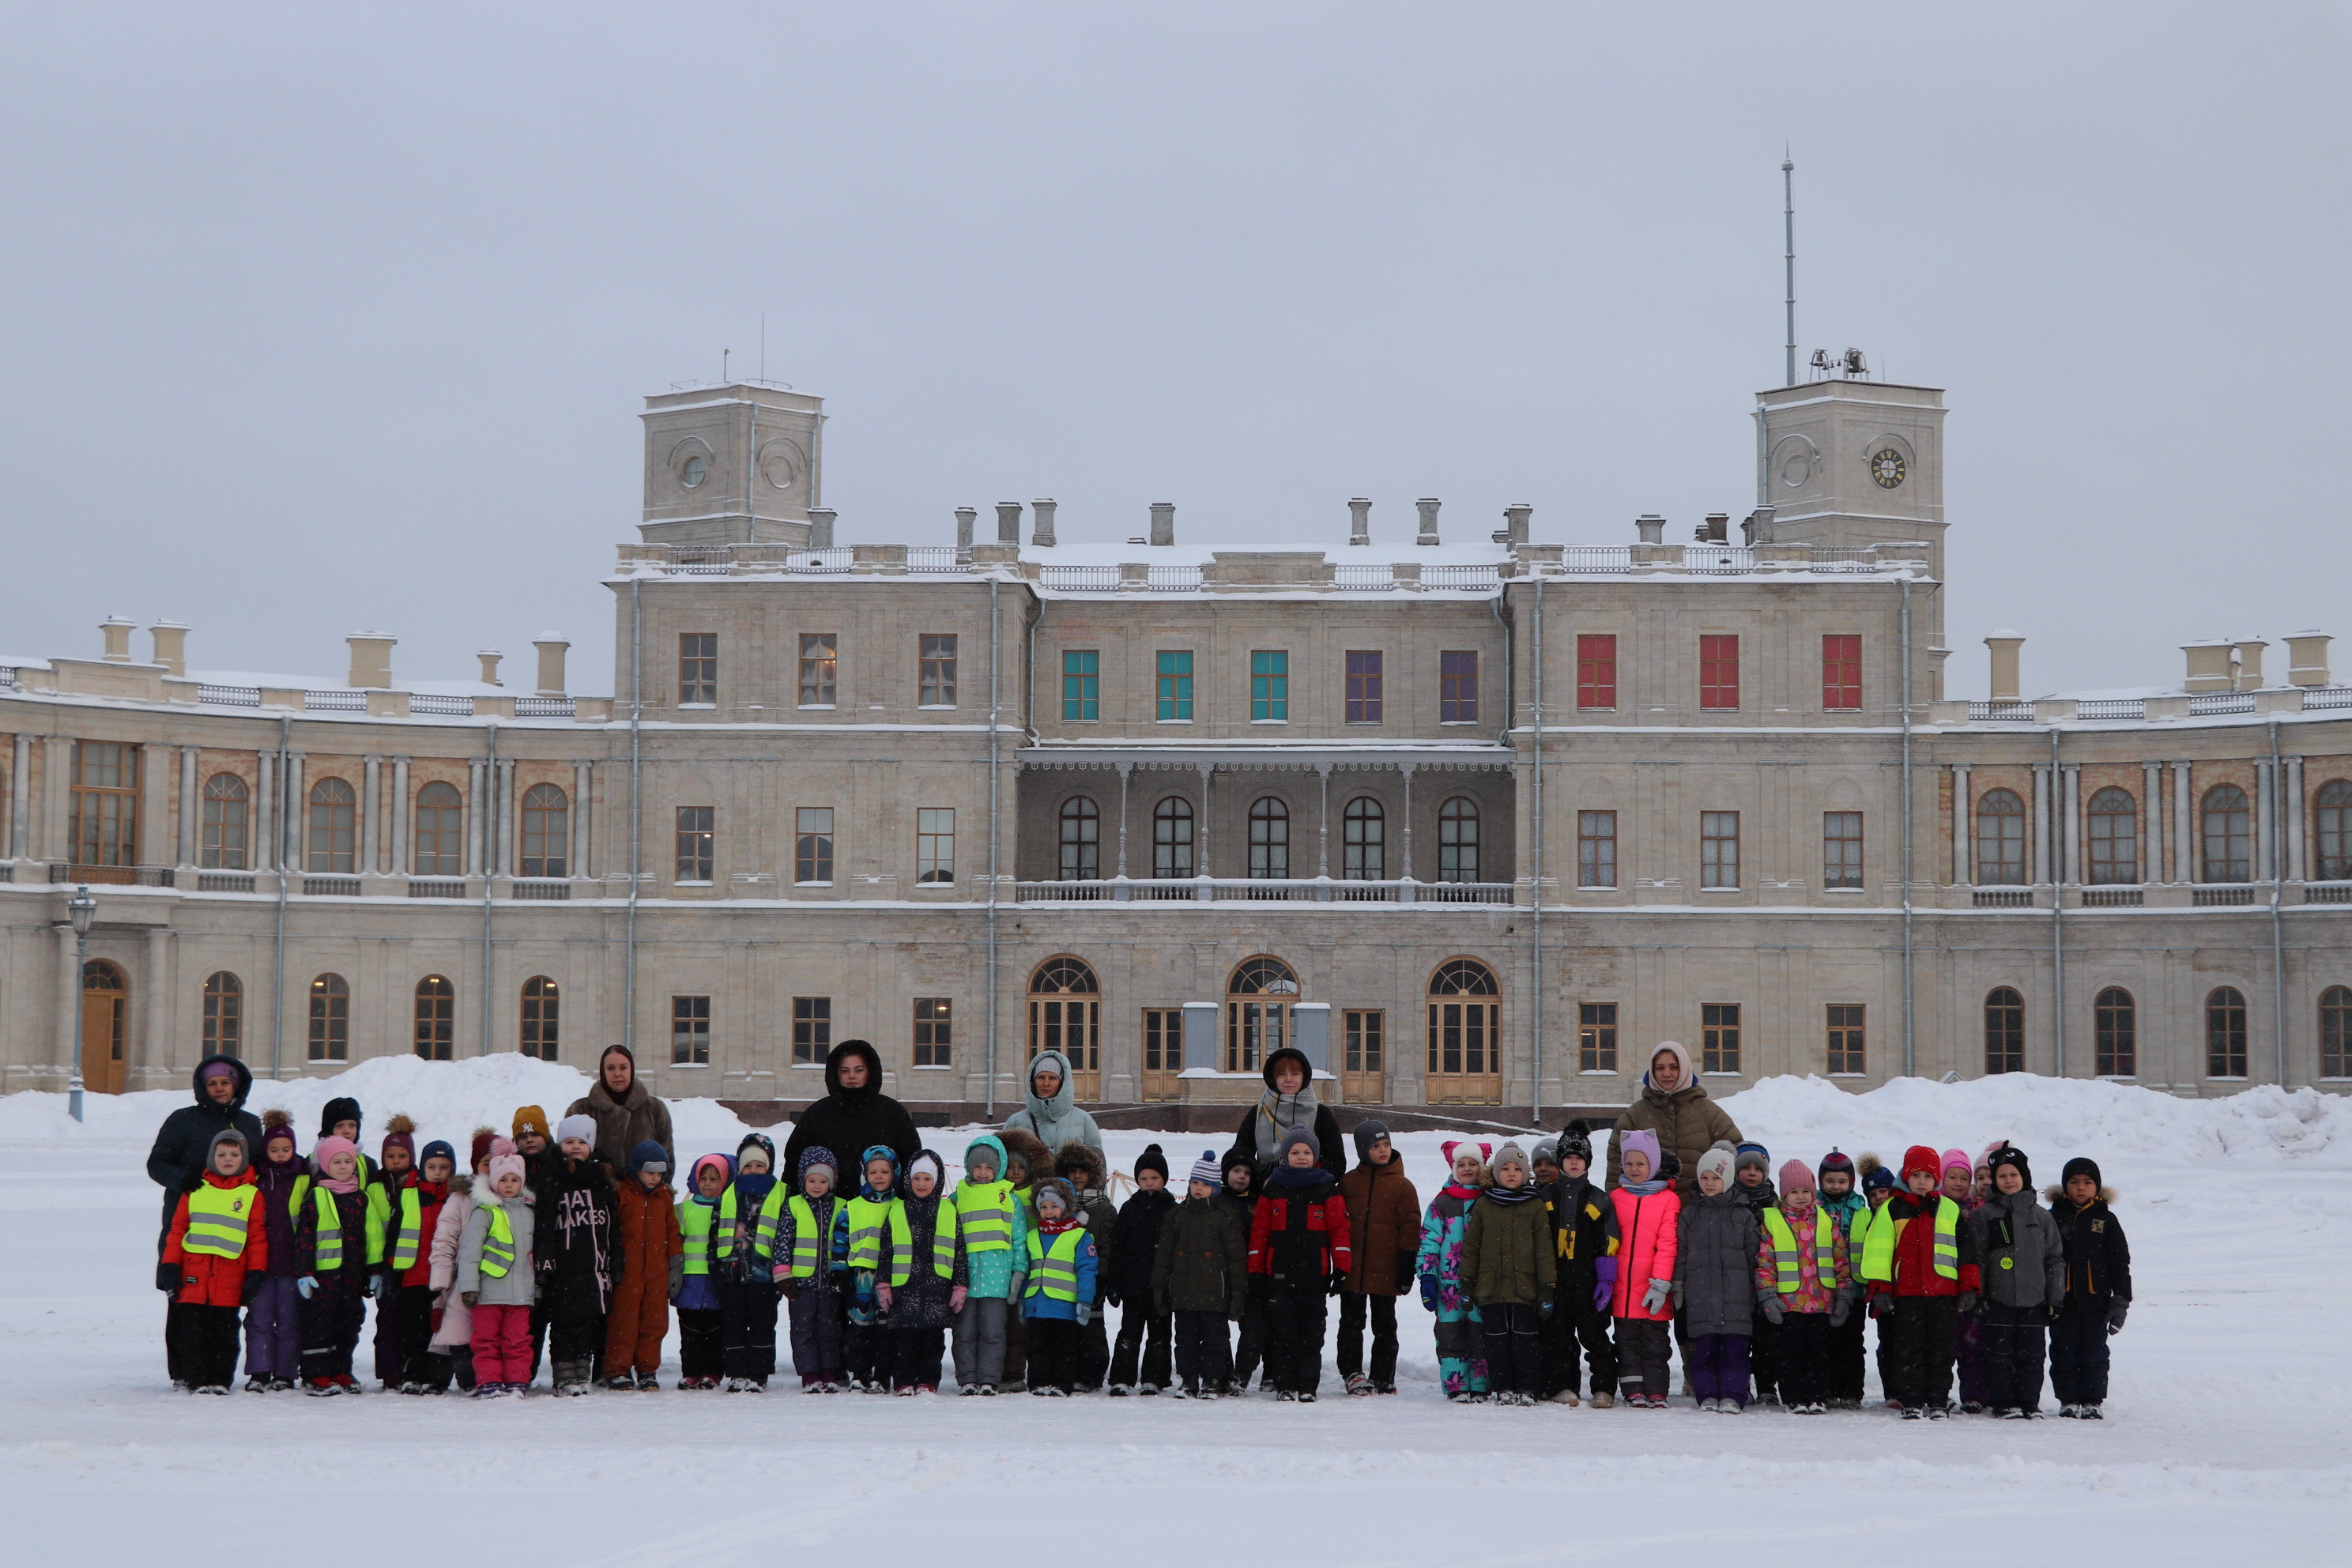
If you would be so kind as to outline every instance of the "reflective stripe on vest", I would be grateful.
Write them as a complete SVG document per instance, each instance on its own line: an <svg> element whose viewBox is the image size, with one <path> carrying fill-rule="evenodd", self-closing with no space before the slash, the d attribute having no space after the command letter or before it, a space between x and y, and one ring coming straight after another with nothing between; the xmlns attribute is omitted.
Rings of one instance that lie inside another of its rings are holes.
<svg viewBox="0 0 2352 1568"><path fill-rule="evenodd" d="M215 1187L207 1182L188 1196L189 1222L181 1244L184 1251L230 1258L240 1257L245 1247L250 1213L259 1189L251 1184L227 1188Z"/></svg>
<svg viewBox="0 0 2352 1568"><path fill-rule="evenodd" d="M959 1230L959 1218L957 1211L950 1204L941 1203L937 1205L934 1236L932 1241L932 1263L935 1273L942 1279L952 1279L954 1260Z"/></svg>
<svg viewBox="0 0 2352 1568"><path fill-rule="evenodd" d="M393 1268L404 1272L416 1263L421 1243L422 1223L422 1195L418 1188L403 1189L400 1203L400 1221L392 1249L390 1261Z"/></svg>
<svg viewBox="0 0 2352 1568"><path fill-rule="evenodd" d="M318 1218L315 1239L315 1268L318 1272L328 1272L341 1268L343 1254L343 1237L338 1208L330 1191L320 1185L315 1192Z"/></svg>
<svg viewBox="0 0 2352 1568"><path fill-rule="evenodd" d="M779 1183L771 1188L759 1207L754 1224L752 1244L754 1251L761 1258L773 1259L777 1238L790 1194L782 1184Z"/></svg>
<svg viewBox="0 0 2352 1568"><path fill-rule="evenodd" d="M1776 1206L1762 1210L1761 1216L1772 1251L1776 1276L1775 1288L1780 1295L1795 1295L1801 1288L1801 1261L1793 1229L1781 1211ZM1815 1207L1813 1247L1818 1281L1824 1290L1835 1290L1835 1221Z"/></svg>
<svg viewBox="0 0 2352 1568"><path fill-rule="evenodd" d="M1960 1213L1956 1202L1947 1197L1939 1197L1935 1217L1932 1242L1932 1256L1935 1271L1945 1279L1957 1280L1958 1274L1957 1232Z"/></svg>
<svg viewBox="0 0 2352 1568"><path fill-rule="evenodd" d="M678 1205L678 1220L683 1244L683 1273L688 1276L707 1275L709 1271L712 1235L717 1205L702 1203L690 1197Z"/></svg>
<svg viewBox="0 0 2352 1568"><path fill-rule="evenodd" d="M480 1273L492 1279L501 1279L510 1270L516 1257L512 1226L501 1203L494 1200L486 1209L489 1216L478 1265Z"/></svg>
<svg viewBox="0 0 2352 1568"><path fill-rule="evenodd" d="M1891 1282L1894 1277L1894 1261L1899 1232L1905 1222L1893 1221L1882 1209L1872 1217L1864 1248L1863 1279L1876 1282ZM1959 1210L1952 1200L1938 1196L1934 1213L1931 1257L1935 1273L1948 1279L1957 1280L1958 1274L1957 1236Z"/></svg>
<svg viewBox="0 0 2352 1568"><path fill-rule="evenodd" d="M886 1226L890 1237L888 1283L895 1288L906 1285L911 1276L912 1237L903 1206L896 1197L877 1201L861 1196L849 1201L847 1265L849 1268L882 1271L881 1239Z"/></svg>
<svg viewBox="0 0 2352 1568"><path fill-rule="evenodd" d="M820 1271L820 1260L829 1238L816 1219L813 1204L804 1195L793 1194L787 1203L794 1233L789 1261L790 1277L798 1279L814 1279Z"/></svg>
<svg viewBox="0 0 2352 1568"><path fill-rule="evenodd" d="M1053 1237L1048 1246L1042 1232L1031 1231L1027 1237L1029 1289L1052 1300L1074 1303L1078 1300L1076 1262L1079 1246L1086 1233L1084 1227L1075 1226Z"/></svg>
<svg viewBox="0 0 2352 1568"><path fill-rule="evenodd" d="M1013 1187L1009 1182L978 1184L967 1181L957 1186L952 1204L967 1254L1011 1249L1013 1232Z"/></svg>

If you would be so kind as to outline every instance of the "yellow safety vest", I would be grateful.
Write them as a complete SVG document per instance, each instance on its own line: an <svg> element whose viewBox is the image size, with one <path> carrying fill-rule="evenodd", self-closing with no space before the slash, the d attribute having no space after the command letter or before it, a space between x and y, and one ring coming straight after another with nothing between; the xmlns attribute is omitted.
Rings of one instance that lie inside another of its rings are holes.
<svg viewBox="0 0 2352 1568"><path fill-rule="evenodd" d="M960 1222L958 1210L949 1202L942 1201L937 1204L934 1235L932 1241L932 1266L935 1273L942 1279L952 1279Z"/></svg>
<svg viewBox="0 0 2352 1568"><path fill-rule="evenodd" d="M1041 1231L1032 1231L1027 1235L1028 1271L1028 1291L1038 1292L1051 1300L1075 1303L1078 1299L1078 1273L1076 1266L1079 1247L1086 1236L1085 1226L1074 1226L1047 1240Z"/></svg>
<svg viewBox="0 0 2352 1568"><path fill-rule="evenodd" d="M868 1269L882 1272L881 1241L886 1226L891 1240L887 1282L895 1289L908 1284L912 1269L912 1237L901 1202L895 1196L877 1201L860 1196L848 1201L847 1267L854 1270Z"/></svg>
<svg viewBox="0 0 2352 1568"><path fill-rule="evenodd" d="M189 1220L181 1242L184 1251L229 1258L240 1257L246 1245L249 1217L260 1189L251 1182L223 1189L206 1182L188 1195Z"/></svg>
<svg viewBox="0 0 2352 1568"><path fill-rule="evenodd" d="M788 1265L790 1277L795 1279L813 1279L825 1270L825 1254L830 1239L827 1226L819 1226L812 1201L800 1194L790 1196L787 1206L792 1219L793 1237Z"/></svg>
<svg viewBox="0 0 2352 1568"><path fill-rule="evenodd" d="M967 1180L957 1186L951 1202L967 1254L1010 1249L1013 1243L1013 1190L1010 1183L1003 1181L981 1184Z"/></svg>
<svg viewBox="0 0 2352 1568"><path fill-rule="evenodd" d="M709 1271L712 1236L718 1206L689 1196L678 1203L678 1222L683 1243L683 1273L688 1276L707 1275Z"/></svg>
<svg viewBox="0 0 2352 1568"><path fill-rule="evenodd" d="M418 1187L403 1188L400 1200L400 1222L393 1240L390 1262L394 1268L404 1272L417 1263L422 1243L422 1193Z"/></svg>
<svg viewBox="0 0 2352 1568"><path fill-rule="evenodd" d="M1801 1289L1801 1260L1793 1229L1778 1205L1761 1210L1761 1218L1772 1252L1776 1275L1775 1289L1781 1295L1794 1295ZM1825 1291L1836 1290L1835 1257L1836 1225L1834 1219L1816 1205L1812 1212L1814 1224L1813 1247L1818 1281Z"/></svg>
<svg viewBox="0 0 2352 1568"><path fill-rule="evenodd" d="M1874 1216L1864 1245L1862 1278L1874 1282L1892 1282L1894 1273L1894 1257L1899 1232L1906 1222L1891 1220L1882 1213ZM1957 1280L1958 1274L1957 1234L1960 1212L1954 1201L1938 1195L1933 1215L1932 1260L1935 1272L1945 1279Z"/></svg>
<svg viewBox="0 0 2352 1568"><path fill-rule="evenodd" d="M478 1263L479 1272L491 1279L500 1279L507 1275L516 1260L513 1229L502 1204L494 1198L487 1209L489 1217Z"/></svg>
<svg viewBox="0 0 2352 1568"><path fill-rule="evenodd" d="M749 1252L760 1257L772 1258L777 1227L787 1196L785 1186L779 1183L772 1186L754 1214ZM716 1257L723 1261L734 1254L739 1210L737 1190L732 1184L723 1192L718 1204Z"/></svg>
<svg viewBox="0 0 2352 1568"><path fill-rule="evenodd" d="M321 1184L315 1190L318 1221L315 1238L315 1268L320 1273L338 1269L343 1266L344 1237L333 1193ZM364 1204L364 1261L370 1267L383 1261L383 1232L373 1205Z"/></svg>

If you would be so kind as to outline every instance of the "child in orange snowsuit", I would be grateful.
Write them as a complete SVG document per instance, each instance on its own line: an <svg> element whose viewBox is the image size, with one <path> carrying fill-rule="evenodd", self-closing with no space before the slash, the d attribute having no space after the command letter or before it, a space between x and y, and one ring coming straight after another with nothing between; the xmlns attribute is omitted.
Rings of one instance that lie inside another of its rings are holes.
<svg viewBox="0 0 2352 1568"><path fill-rule="evenodd" d="M685 1251L673 1192L668 1183L667 1152L660 1143L646 1140L630 1150L626 1179L614 1184L616 1248L621 1260L608 1319L604 1364L606 1388L654 1390L668 1322L668 1304L681 1284Z"/></svg>

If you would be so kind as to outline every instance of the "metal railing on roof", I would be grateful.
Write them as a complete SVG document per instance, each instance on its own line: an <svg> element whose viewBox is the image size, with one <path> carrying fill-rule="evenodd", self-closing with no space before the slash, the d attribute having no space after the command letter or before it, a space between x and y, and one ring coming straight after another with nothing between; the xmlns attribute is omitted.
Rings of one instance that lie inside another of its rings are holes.
<svg viewBox="0 0 2352 1568"><path fill-rule="evenodd" d="M2033 720L2033 705L2031 701L2014 700L1990 701L1970 700L1968 706L1970 721L2011 721L2029 722Z"/></svg>
<svg viewBox="0 0 2352 1568"><path fill-rule="evenodd" d="M367 709L367 694L365 690L307 690L303 695L303 706L307 711L349 711L364 712Z"/></svg>
<svg viewBox="0 0 2352 1568"><path fill-rule="evenodd" d="M1387 591L1394 586L1393 568L1385 563L1367 564L1341 563L1335 566L1334 586L1344 592Z"/></svg>
<svg viewBox="0 0 2352 1568"><path fill-rule="evenodd" d="M2352 707L2352 687L2306 688L2304 692L2303 706L2306 710L2316 709L2332 709Z"/></svg>
<svg viewBox="0 0 2352 1568"><path fill-rule="evenodd" d="M2076 713L2077 719L2088 721L2142 720L2146 718L2146 702L2144 699L2118 699L2115 700L2084 700L2077 703Z"/></svg>
<svg viewBox="0 0 2352 1568"><path fill-rule="evenodd" d="M1148 565L1146 574L1147 588L1152 592L1197 592L1202 585L1202 571L1198 565Z"/></svg>
<svg viewBox="0 0 2352 1568"><path fill-rule="evenodd" d="M242 707L259 707L260 688L205 683L199 683L199 700L201 704Z"/></svg>
<svg viewBox="0 0 2352 1568"><path fill-rule="evenodd" d="M1424 588L1465 589L1499 586L1501 579L1499 566L1492 564L1432 564L1422 567L1421 581Z"/></svg>
<svg viewBox="0 0 2352 1568"><path fill-rule="evenodd" d="M1045 564L1039 568L1039 583L1045 588L1067 591L1110 591L1118 588L1119 568L1116 565L1064 565Z"/></svg>
<svg viewBox="0 0 2352 1568"><path fill-rule="evenodd" d="M412 714L429 716L470 716L473 710L471 697L434 694L412 694L410 703Z"/></svg>
<svg viewBox="0 0 2352 1568"><path fill-rule="evenodd" d="M1755 571L1755 552L1751 547L1708 544L1695 544L1685 547L1684 568L1695 575L1746 575Z"/></svg>
<svg viewBox="0 0 2352 1568"><path fill-rule="evenodd" d="M2189 698L2189 707L2191 716L2250 713L2255 710L2255 698L2252 692L2197 693Z"/></svg>
<svg viewBox="0 0 2352 1568"><path fill-rule="evenodd" d="M571 718L576 715L576 700L570 697L517 697L516 710L517 718Z"/></svg>

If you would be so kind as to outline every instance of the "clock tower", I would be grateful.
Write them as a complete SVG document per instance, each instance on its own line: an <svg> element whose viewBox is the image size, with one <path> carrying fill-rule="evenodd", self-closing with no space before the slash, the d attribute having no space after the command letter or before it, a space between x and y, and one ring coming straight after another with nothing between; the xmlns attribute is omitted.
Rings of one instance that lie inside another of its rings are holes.
<svg viewBox="0 0 2352 1568"><path fill-rule="evenodd" d="M1771 532L1777 541L1837 547L1923 541L1929 548L1930 575L1944 579L1943 430L1945 413L1942 390L1853 379L1825 379L1760 393L1758 398L1758 501L1775 508Z"/></svg>
<svg viewBox="0 0 2352 1568"><path fill-rule="evenodd" d="M769 543L801 549L809 543L811 509L821 504L823 399L770 384L739 383L659 394L646 398L642 537L649 543L696 545Z"/></svg>

